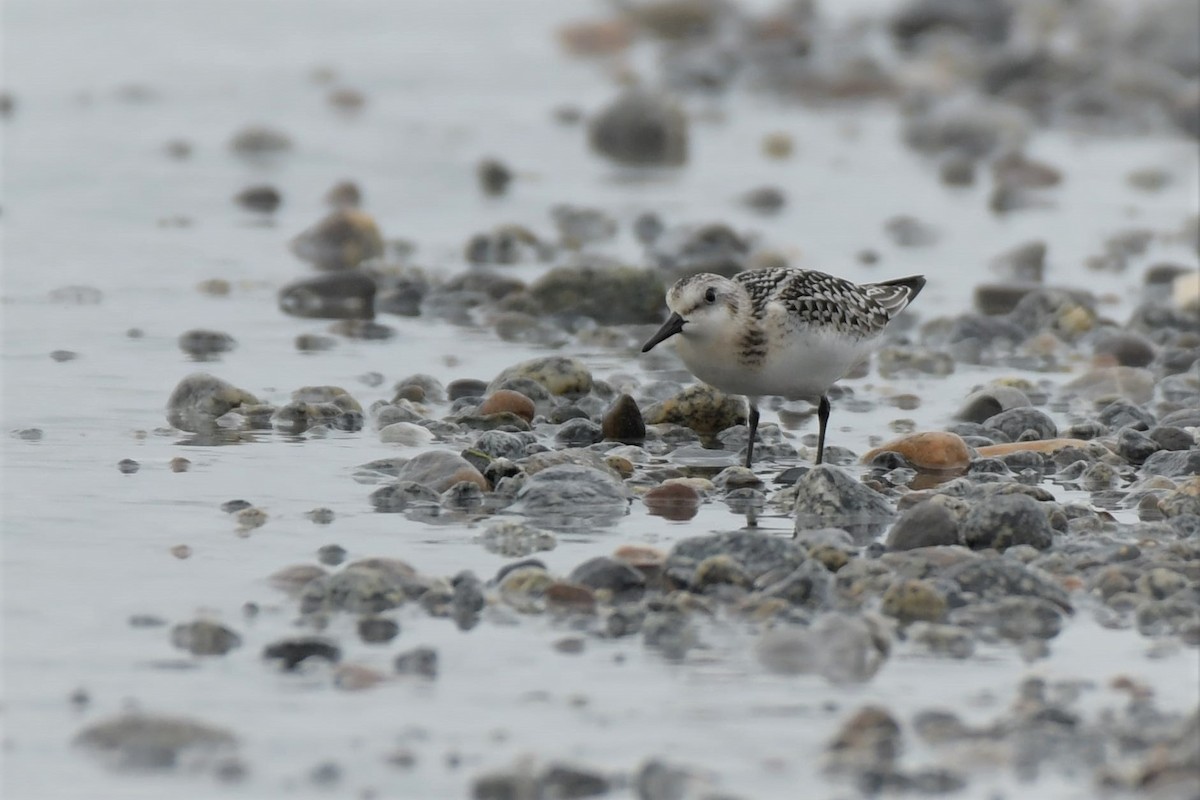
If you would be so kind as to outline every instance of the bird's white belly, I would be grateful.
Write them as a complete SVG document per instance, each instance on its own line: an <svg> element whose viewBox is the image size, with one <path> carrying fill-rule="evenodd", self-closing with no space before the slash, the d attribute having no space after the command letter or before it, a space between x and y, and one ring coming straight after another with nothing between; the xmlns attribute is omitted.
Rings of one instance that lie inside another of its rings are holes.
<svg viewBox="0 0 1200 800"><path fill-rule="evenodd" d="M694 341L682 336L678 337L677 351L688 368L697 378L728 393L752 396L776 395L791 399L814 399L822 395L855 365L867 356L871 348L871 341L836 335L818 333L795 336L782 342L769 342L766 357L758 361L744 361L736 348Z"/></svg>

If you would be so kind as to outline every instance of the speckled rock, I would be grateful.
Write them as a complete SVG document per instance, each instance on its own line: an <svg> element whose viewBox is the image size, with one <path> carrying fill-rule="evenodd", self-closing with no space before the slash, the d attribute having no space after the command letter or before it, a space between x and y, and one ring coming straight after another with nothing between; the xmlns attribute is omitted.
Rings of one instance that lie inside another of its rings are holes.
<svg viewBox="0 0 1200 800"><path fill-rule="evenodd" d="M633 324L653 324L661 319L664 289L661 277L656 270L608 264L597 258L592 258L576 265L553 268L532 284L529 293L545 314L586 317L606 325Z"/></svg>
<svg viewBox="0 0 1200 800"><path fill-rule="evenodd" d="M1039 597L1070 613L1072 608L1068 595L1065 591L1042 574L1014 559L1003 557L985 557L964 560L947 568L941 576L956 585L963 591L986 601L1000 600L1013 596Z"/></svg>
<svg viewBox="0 0 1200 800"><path fill-rule="evenodd" d="M961 437L952 433L934 431L911 434L891 441L869 451L861 459L861 463L870 463L875 457L884 452L894 452L900 454L916 469L924 471L947 472L965 470L970 461L970 451Z"/></svg>
<svg viewBox="0 0 1200 800"><path fill-rule="evenodd" d="M219 417L242 406L257 405L260 401L253 395L207 373L193 373L182 380L174 389L168 401L167 410L167 421L175 427L190 432L203 432L213 430Z"/></svg>
<svg viewBox="0 0 1200 800"><path fill-rule="evenodd" d="M304 586L300 594L300 610L306 614L327 611L342 611L361 614L376 614L396 607L425 591L426 585L411 566L397 559L374 558L353 562L337 572L315 579Z"/></svg>
<svg viewBox="0 0 1200 800"><path fill-rule="evenodd" d="M789 574L806 561L807 555L804 549L791 540L752 531L738 531L682 539L674 544L668 554L664 570L668 578L683 586L693 586L696 571L701 562L712 556L727 555L736 560L751 578L756 580L771 572L780 577Z"/></svg>
<svg viewBox="0 0 1200 800"><path fill-rule="evenodd" d="M946 598L932 583L922 580L905 579L894 582L883 595L881 609L882 613L895 618L904 623L919 621L940 622L945 616L948 606Z"/></svg>
<svg viewBox="0 0 1200 800"><path fill-rule="evenodd" d="M974 392L968 396L963 405L955 415L957 419L969 422L982 423L1002 412L1012 409L1032 406L1031 401L1024 392L1014 387L996 385Z"/></svg>
<svg viewBox="0 0 1200 800"><path fill-rule="evenodd" d="M635 400L629 394L621 394L605 413L602 422L603 438L628 444L638 444L645 439L646 432L645 423L640 410Z"/></svg>
<svg viewBox="0 0 1200 800"><path fill-rule="evenodd" d="M278 306L284 313L301 318L373 320L375 312L374 308L377 289L376 280L368 274L355 270L346 270L341 272L297 280L281 288L278 295Z"/></svg>
<svg viewBox="0 0 1200 800"><path fill-rule="evenodd" d="M595 116L589 124L589 144L594 151L621 165L640 167L679 166L688 159L688 122L684 111L673 101L665 97L640 90L629 90Z"/></svg>
<svg viewBox="0 0 1200 800"><path fill-rule="evenodd" d="M579 417L566 420L560 425L554 436L555 442L566 447L584 447L601 441L604 437L601 426L589 419Z"/></svg>
<svg viewBox="0 0 1200 800"><path fill-rule="evenodd" d="M375 510L382 513L397 513L413 507L437 505L440 501L440 493L428 487L412 481L407 480L396 482L380 487L372 492L369 497L369 501Z"/></svg>
<svg viewBox="0 0 1200 800"><path fill-rule="evenodd" d="M1200 449L1193 449L1185 451L1159 451L1148 457L1142 466L1143 473L1150 475L1160 475L1173 478L1200 475Z"/></svg>
<svg viewBox="0 0 1200 800"><path fill-rule="evenodd" d="M613 524L628 512L628 502L623 485L609 473L590 467L564 463L541 470L529 476L518 493L516 508L529 516L533 522L552 528L572 529Z"/></svg>
<svg viewBox="0 0 1200 800"><path fill-rule="evenodd" d="M864 706L847 719L827 746L824 766L826 771L835 774L849 774L890 773L902 750L902 731L900 725L887 709L877 706Z"/></svg>
<svg viewBox="0 0 1200 800"><path fill-rule="evenodd" d="M1156 424L1155 416L1144 408L1138 405L1122 401L1114 401L1101 409L1096 418L1098 422L1113 430L1130 426L1140 431L1147 431Z"/></svg>
<svg viewBox="0 0 1200 800"><path fill-rule="evenodd" d="M134 712L100 720L85 727L74 737L75 744L98 753L111 760L115 766L126 769L159 769L174 768L190 754L205 756L232 749L237 743L237 738L228 730L189 718L154 715Z"/></svg>
<svg viewBox="0 0 1200 800"><path fill-rule="evenodd" d="M828 607L833 588L833 575L825 566L823 562L813 556L799 566L774 582L765 577L761 582L765 584L762 589L761 596L767 598L777 598L785 601L791 606L817 610ZM777 575L783 570L776 570L770 575Z"/></svg>
<svg viewBox="0 0 1200 800"><path fill-rule="evenodd" d="M725 394L707 384L695 384L662 402L651 404L642 411L646 424L672 423L686 426L702 434L713 434L739 424L744 424L747 419L746 405L741 398Z"/></svg>
<svg viewBox="0 0 1200 800"><path fill-rule="evenodd" d="M512 558L524 557L540 551L547 551L555 548L557 541L553 533L533 527L523 522L505 520L490 524L478 538L485 548L490 552Z"/></svg>
<svg viewBox="0 0 1200 800"><path fill-rule="evenodd" d="M434 434L423 426L410 422L397 422L380 428L379 437L382 443L403 445L413 447L418 447L430 444L435 440Z"/></svg>
<svg viewBox="0 0 1200 800"><path fill-rule="evenodd" d="M873 617L830 613L820 617L808 628L782 627L766 630L755 645L755 652L761 664L770 672L786 675L819 674L834 684L860 683L870 680L884 664L890 651L890 636L883 625Z"/></svg>
<svg viewBox="0 0 1200 800"><path fill-rule="evenodd" d="M926 501L918 504L904 511L892 527L888 535L887 544L889 549L898 551L935 546L962 544L957 518L943 504Z"/></svg>
<svg viewBox="0 0 1200 800"><path fill-rule="evenodd" d="M419 647L398 654L393 662L396 673L403 675L414 675L430 679L436 678L439 670L439 660L437 651L428 647Z"/></svg>
<svg viewBox="0 0 1200 800"><path fill-rule="evenodd" d="M1058 434L1057 426L1049 416L1040 410L1030 407L1019 407L1003 411L985 420L983 426L1000 431L1008 439L1012 441L1035 439L1040 440L1054 439Z"/></svg>
<svg viewBox="0 0 1200 800"><path fill-rule="evenodd" d="M489 385L489 391L497 389L499 385L510 379L521 378L532 380L546 389L550 394L571 397L583 396L591 391L593 383L592 374L580 360L559 356L548 356L525 361L503 370Z"/></svg>
<svg viewBox="0 0 1200 800"><path fill-rule="evenodd" d="M1053 532L1046 513L1037 501L1025 495L1012 494L993 497L974 506L961 523L962 538L966 545L974 549L994 549L1002 551L1012 546L1025 544L1044 551L1053 543Z"/></svg>
<svg viewBox="0 0 1200 800"><path fill-rule="evenodd" d="M836 527L845 530L858 541L869 540L883 530L895 513L885 497L854 479L852 475L841 468L826 464L813 466L794 486L795 500L795 532L815 528Z"/></svg>

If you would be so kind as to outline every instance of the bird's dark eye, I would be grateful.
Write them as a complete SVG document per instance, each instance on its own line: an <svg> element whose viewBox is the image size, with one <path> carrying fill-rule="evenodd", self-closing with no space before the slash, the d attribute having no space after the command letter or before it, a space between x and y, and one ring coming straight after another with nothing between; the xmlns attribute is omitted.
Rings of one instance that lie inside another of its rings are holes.
<svg viewBox="0 0 1200 800"><path fill-rule="evenodd" d="M706 291L704 297L706 301L711 304L715 302L716 298L716 293L715 289L710 287Z"/></svg>

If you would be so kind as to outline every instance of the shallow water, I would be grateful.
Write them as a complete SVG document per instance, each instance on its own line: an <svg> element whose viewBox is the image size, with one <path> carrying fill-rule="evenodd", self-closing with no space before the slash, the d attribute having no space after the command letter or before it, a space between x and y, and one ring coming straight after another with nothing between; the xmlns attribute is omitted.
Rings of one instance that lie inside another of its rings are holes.
<svg viewBox="0 0 1200 800"><path fill-rule="evenodd" d="M980 188L951 191L899 143L897 122L886 108L801 110L746 96L698 104L691 163L678 174L633 180L586 153L582 128L553 123L551 110L564 102L592 110L614 93L601 67L561 56L552 33L560 22L604 10L539 0L460 7L435 2L169 3L16 0L4 7L5 83L20 104L3 127L3 420L5 429L42 428L42 441L3 440L3 789L5 798L264 797L326 795L306 777L322 761L343 766L342 797L371 788L381 797L462 797L477 772L507 765L524 752L626 773L651 754L713 771L722 788L749 797L846 796L818 774L819 753L845 716L863 703L882 702L902 719L929 706L954 708L972 721L998 716L1026 674L1095 681L1094 708L1120 704L1108 681L1127 673L1155 688L1161 707L1195 707L1200 657L1193 648L1148 656L1152 643L1131 631L1104 631L1083 610L1040 661L1027 667L1012 648L983 648L965 663L900 652L865 687L832 687L820 678L768 676L752 658L750 631L729 621L702 633L706 647L675 665L631 642L589 639L581 656L561 655L549 643L570 632L537 617L507 627L487 621L466 635L410 606L398 611L403 633L390 647L358 643L348 618L333 623L347 660L389 670L396 649L434 645L443 665L436 683L396 680L360 694L332 690L327 674L283 676L258 659L263 645L296 632L294 603L266 585L266 576L334 541L356 556L394 555L435 576L470 569L486 579L506 560L481 548L469 523L424 524L372 511L352 468L371 459L414 452L380 444L373 432L299 438L263 433L243 446L193 447L184 433L160 431L166 399L178 380L199 367L277 403L301 385L343 385L366 406L410 373L486 378L539 350L429 319L383 318L399 332L391 343L344 341L328 353L302 355L292 339L325 325L286 317L274 307L277 287L309 271L287 251L286 240L324 213L320 195L338 179L356 179L386 237L415 240L418 262L446 275L462 270L465 238L505 221L549 233L548 207L561 202L602 207L625 222L651 208L671 223L730 220L802 264L861 280L924 272L931 281L912 311L923 319L964 309L992 254L1034 237L1049 241L1048 280L1113 296L1107 313L1122 320L1136 300L1142 265L1182 254L1163 243L1125 273L1094 275L1082 265L1114 231L1136 226L1172 231L1197 210L1195 144L1171 138L1101 139L1054 132L1037 137L1029 152L1066 170L1052 209L993 216ZM129 707L196 717L236 732L251 775L230 786L199 775L133 775L109 771L70 745L83 725ZM874 375L847 383L868 400L901 390L923 398L917 410L834 411L830 441L862 453L897 415L939 429L972 385L1011 372L961 366L954 376L889 382ZM638 502L615 528L567 537L541 558L557 573L630 541L664 546L687 535L739 528L746 520L713 503L685 524L648 516ZM155 614L171 623L212 616L243 634L243 647L220 659L193 659L169 645L168 627L131 628L133 614ZM1008 772L973 777L965 796L1092 797L1090 784L1058 775L1018 788ZM281 128L297 142L293 153L263 164L239 160L225 146L235 131L257 121ZM197 366L178 351L177 334L195 326L227 331L240 345L217 362ZM942 230L936 247L904 250L888 244L882 223L898 213L912 213ZM309 73L329 64L369 102L352 117L332 111ZM473 167L483 155L498 155L522 174L505 199L480 198ZM286 200L267 226L231 202L232 194L255 181L279 186ZM773 219L754 216L735 205L737 194L766 182L785 188L790 204ZM568 346L598 377L641 369L630 353ZM267 510L271 521L244 539L218 506L240 496ZM1155 195L1127 189L1123 176L1144 166L1169 166L1180 177ZM760 136L773 129L793 132L800 154L782 165L759 157ZM102 290L98 305L51 303L48 292L75 283ZM192 158L176 162L161 154L165 141L179 136L195 144ZM212 299L193 287L212 276L234 282L232 296ZM410 771L388 766L383 756L403 744L418 754ZM318 505L335 510L333 526L315 527L303 514ZM868 246L884 255L879 266L862 266L853 256ZM791 521L769 516L760 524L785 536ZM373 369L386 377L378 390L356 380ZM82 711L67 700L80 687L92 698ZM637 252L627 234L613 250L632 259ZM192 471L176 475L166 465L182 454ZM123 457L142 463L135 476L116 470ZM47 357L60 348L81 354L65 364ZM193 548L186 561L169 554L180 543ZM929 756L918 747L905 757L915 766ZM262 606L257 618L242 618L245 603Z"/></svg>

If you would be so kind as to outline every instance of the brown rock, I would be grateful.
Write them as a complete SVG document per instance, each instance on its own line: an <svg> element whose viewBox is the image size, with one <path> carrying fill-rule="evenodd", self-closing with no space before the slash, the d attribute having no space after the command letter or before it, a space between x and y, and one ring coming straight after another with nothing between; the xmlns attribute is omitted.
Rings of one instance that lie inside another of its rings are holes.
<svg viewBox="0 0 1200 800"><path fill-rule="evenodd" d="M478 412L480 416L486 416L492 414L506 412L514 414L522 418L527 422L531 422L534 416L535 410L534 402L523 394L512 390L500 389L489 395L479 407Z"/></svg>
<svg viewBox="0 0 1200 800"><path fill-rule="evenodd" d="M653 488L643 496L643 501L649 513L672 521L686 521L695 516L702 501L702 494L690 485L679 483L663 483Z"/></svg>
<svg viewBox="0 0 1200 800"><path fill-rule="evenodd" d="M1023 451L1031 451L1045 453L1052 453L1067 447L1086 448L1090 443L1083 440L1071 438L1055 438L1042 440L1006 443L985 446L977 449L979 457L1000 457L1011 453Z"/></svg>
<svg viewBox="0 0 1200 800"><path fill-rule="evenodd" d="M932 431L912 434L892 441L870 451L862 457L862 463L868 463L882 452L895 452L900 454L919 470L932 471L955 471L965 469L971 460L968 446L958 435L947 432Z"/></svg>
<svg viewBox="0 0 1200 800"><path fill-rule="evenodd" d="M629 394L621 394L605 414L602 421L602 429L605 439L631 444L641 443L645 438L645 422L635 400Z"/></svg>
<svg viewBox="0 0 1200 800"><path fill-rule="evenodd" d="M559 581L552 584L546 588L543 595L548 607L553 610L573 611L583 613L590 613L594 612L596 604L595 596L591 589L581 585Z"/></svg>

